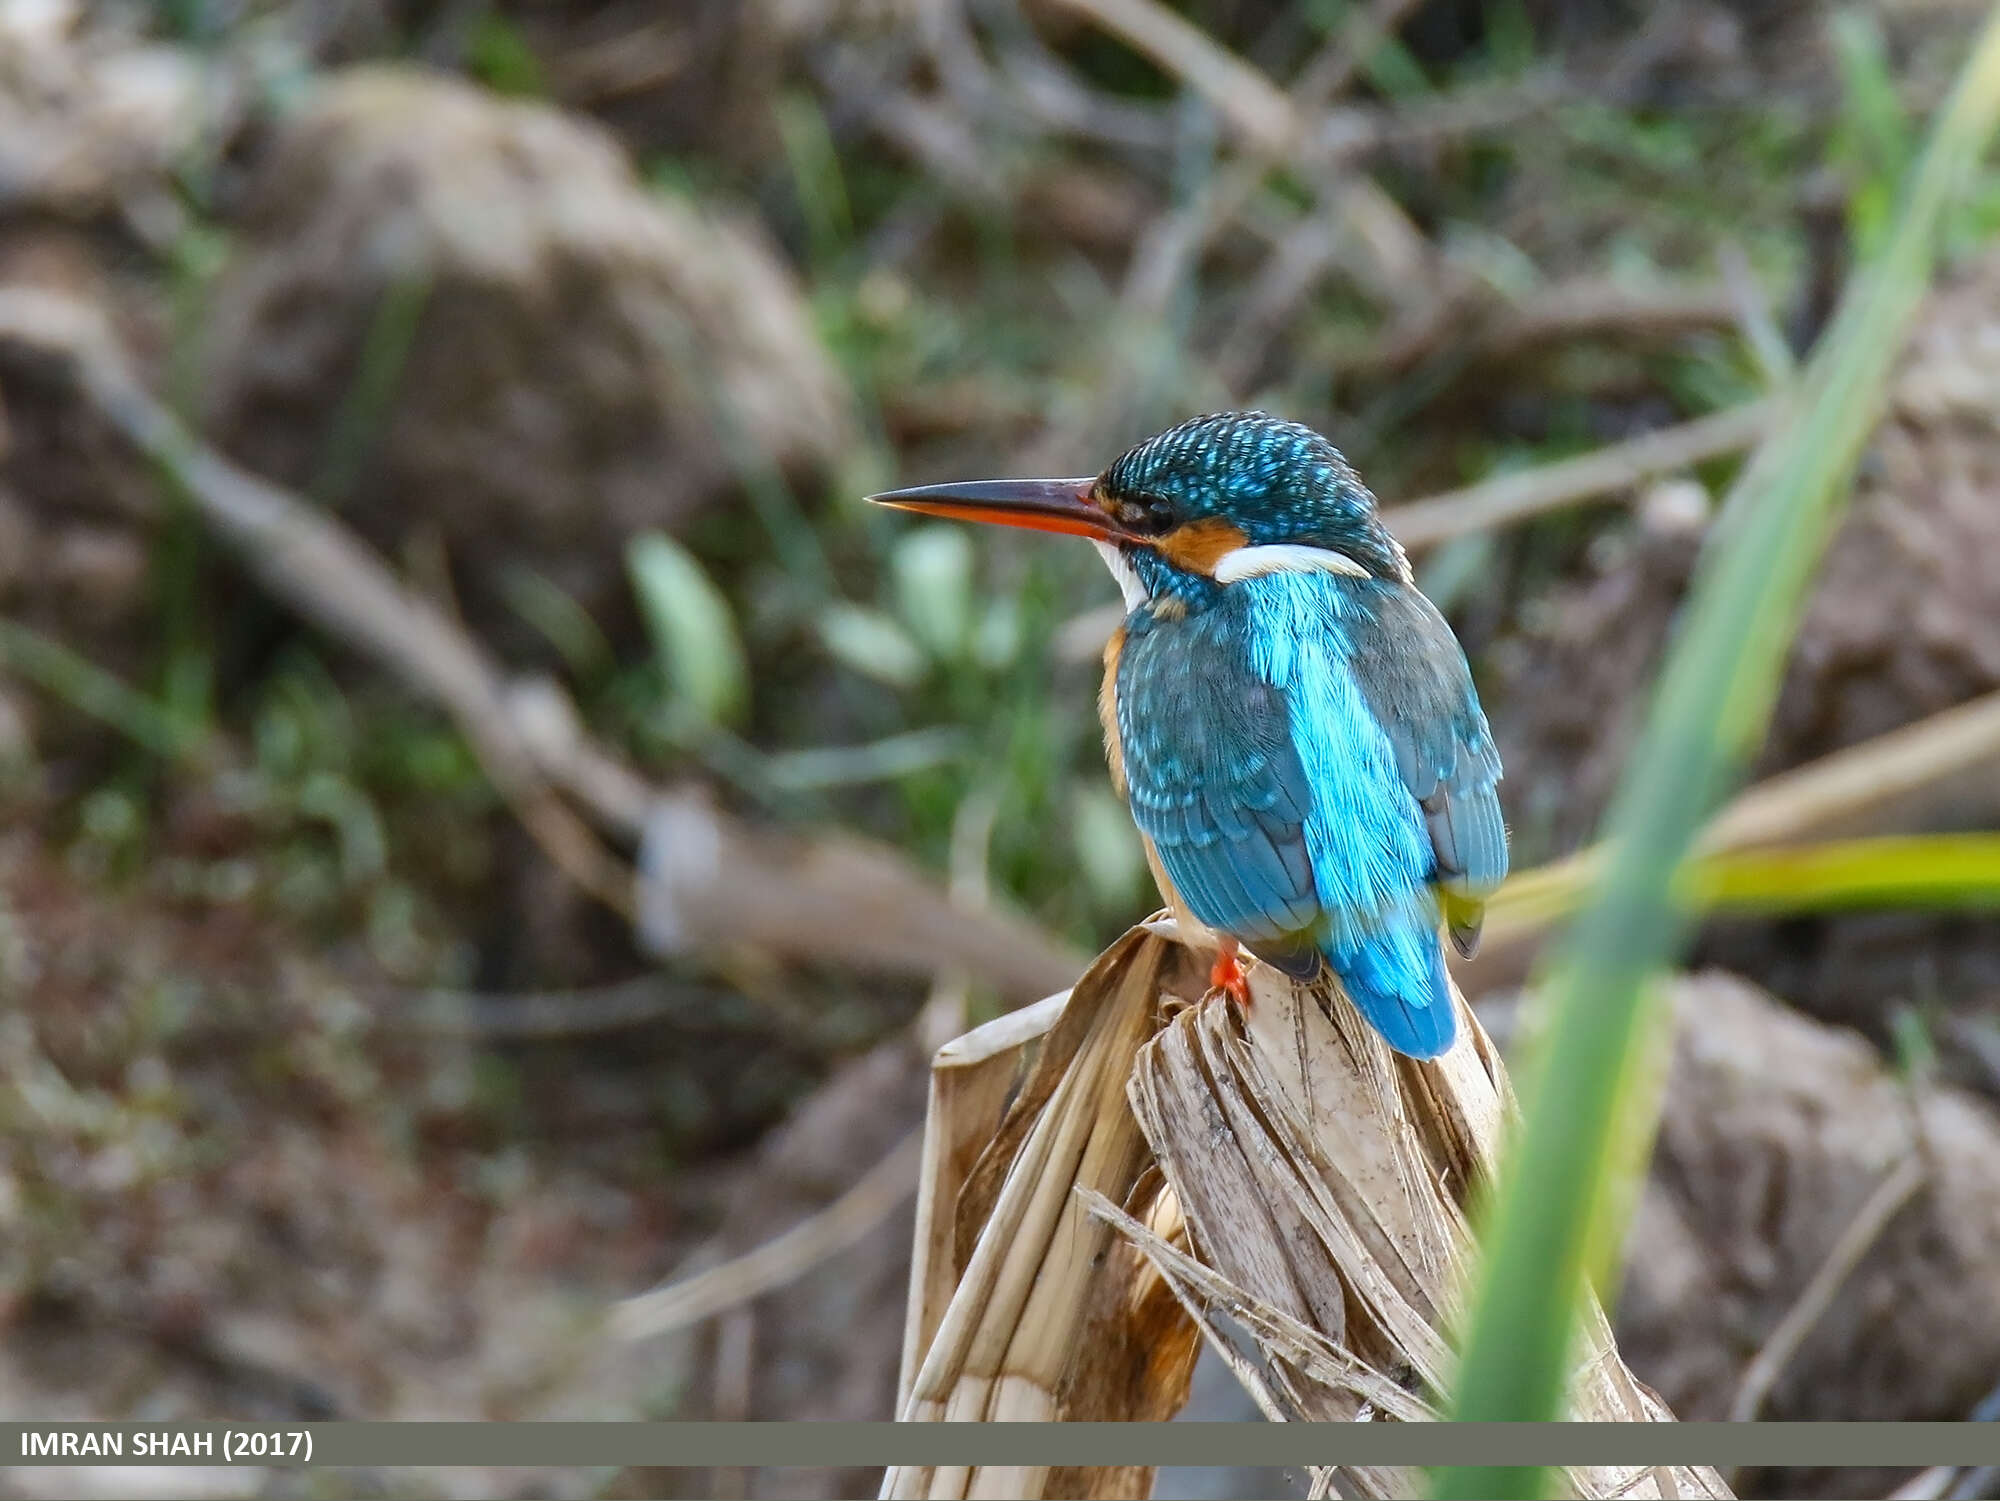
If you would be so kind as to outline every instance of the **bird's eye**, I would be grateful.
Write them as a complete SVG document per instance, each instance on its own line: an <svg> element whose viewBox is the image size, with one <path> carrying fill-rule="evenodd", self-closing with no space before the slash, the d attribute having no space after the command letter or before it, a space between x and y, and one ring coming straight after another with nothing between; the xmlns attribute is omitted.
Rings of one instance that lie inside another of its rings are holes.
<svg viewBox="0 0 2000 1501"><path fill-rule="evenodd" d="M1169 531L1175 523L1175 514L1171 503L1161 497L1144 495L1128 495L1117 498L1116 506L1118 521L1129 530L1140 534L1155 535Z"/></svg>

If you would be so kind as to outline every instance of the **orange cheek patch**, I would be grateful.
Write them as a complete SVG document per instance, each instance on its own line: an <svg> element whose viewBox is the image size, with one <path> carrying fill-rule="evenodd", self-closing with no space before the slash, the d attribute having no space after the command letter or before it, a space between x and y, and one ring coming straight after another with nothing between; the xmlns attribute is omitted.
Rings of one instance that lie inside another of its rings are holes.
<svg viewBox="0 0 2000 1501"><path fill-rule="evenodd" d="M1210 576L1221 559L1247 544L1247 534L1226 520L1210 517L1187 523L1158 538L1154 545L1170 562L1184 570Z"/></svg>

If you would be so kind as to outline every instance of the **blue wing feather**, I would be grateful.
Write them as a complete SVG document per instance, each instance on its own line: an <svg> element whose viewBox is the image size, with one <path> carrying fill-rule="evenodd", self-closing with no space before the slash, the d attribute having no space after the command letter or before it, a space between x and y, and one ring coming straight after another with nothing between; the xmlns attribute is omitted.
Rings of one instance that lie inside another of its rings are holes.
<svg viewBox="0 0 2000 1501"><path fill-rule="evenodd" d="M1440 913L1433 883L1470 896L1489 890L1505 874L1505 835L1492 789L1499 767L1454 637L1426 600L1404 586L1311 573L1278 573L1230 584L1210 607L1191 614L1143 607L1133 614L1115 666L1117 734L1132 812L1193 916L1295 973L1310 973L1323 954L1360 1010L1400 1051L1425 1058L1448 1049L1456 1030L1437 935ZM1407 664L1403 655L1442 645L1442 665Z"/></svg>
<svg viewBox="0 0 2000 1501"><path fill-rule="evenodd" d="M1502 766L1455 636L1432 604L1413 588L1377 581L1341 585L1366 603L1351 634L1350 667L1380 726L1391 742L1403 782L1422 808L1435 859L1433 879L1450 899L1453 942L1467 958L1476 950L1483 899L1503 882L1508 864L1506 833L1496 789Z"/></svg>
<svg viewBox="0 0 2000 1501"><path fill-rule="evenodd" d="M1283 697L1248 671L1242 652L1231 648L1228 622L1212 612L1165 622L1143 609L1131 620L1117 664L1117 728L1131 809L1181 898L1198 919L1259 951L1261 944L1280 954L1296 946L1318 920L1319 906L1303 827L1312 796L1290 736Z"/></svg>
<svg viewBox="0 0 2000 1501"><path fill-rule="evenodd" d="M1377 630L1372 600L1357 600L1356 582L1323 573L1277 573L1231 586L1244 592L1252 669L1286 696L1292 732L1314 799L1305 832L1322 911L1321 947L1354 1004L1397 1050L1422 1058L1447 1050L1456 1034L1437 932L1440 912L1431 886L1438 864L1424 810L1408 785L1397 739L1381 721L1353 664Z"/></svg>

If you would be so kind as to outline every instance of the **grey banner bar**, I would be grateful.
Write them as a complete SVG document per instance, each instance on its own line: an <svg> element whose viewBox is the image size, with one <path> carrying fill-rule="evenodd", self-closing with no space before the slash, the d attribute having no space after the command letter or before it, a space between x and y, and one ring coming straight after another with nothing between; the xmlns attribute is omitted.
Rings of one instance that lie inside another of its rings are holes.
<svg viewBox="0 0 2000 1501"><path fill-rule="evenodd" d="M888 1464L1217 1465L1536 1465L1901 1466L2000 1464L2000 1425L1964 1423L1394 1424L1147 1423L894 1424L890 1423L549 1423L347 1422L292 1424L0 1422L0 1466L140 1463L347 1466L856 1466Z"/></svg>

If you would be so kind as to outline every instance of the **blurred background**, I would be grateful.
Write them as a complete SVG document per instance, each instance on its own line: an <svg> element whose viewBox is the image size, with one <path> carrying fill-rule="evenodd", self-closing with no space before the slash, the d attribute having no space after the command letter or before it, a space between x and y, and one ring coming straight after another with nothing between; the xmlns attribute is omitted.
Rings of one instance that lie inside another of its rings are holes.
<svg viewBox="0 0 2000 1501"><path fill-rule="evenodd" d="M1383 499L1465 645L1500 744L1517 871L1575 852L1591 839L1720 495L1893 212L1895 190L1985 8L1960 1L1582 0L439 0L0 0L0 1411L13 1418L885 1418L893 1411L926 1059L942 1040L1066 985L1090 954L1157 905L1135 835L1104 774L1093 695L1117 591L1089 549L876 513L859 497L896 482L1100 470L1128 443L1193 412L1257 405L1326 431ZM1675 999L1683 1030L1617 1319L1626 1359L1684 1417L1961 1419L2000 1384L2000 935L1991 879L1942 890L1778 868L1706 925ZM1793 653L1757 779L1867 744L2000 689L2000 174L1972 183ZM486 1472L337 1478L387 1497L872 1494L868 1473ZM2000 755L1992 748L1845 828L1966 840L2000 826ZM1460 979L1504 1042L1533 934L1498 944ZM336 1477L159 1472L155 1494L336 1494ZM0 1496L132 1493L133 1473L10 1472ZM1843 1493L1988 1494L1989 1477L1846 1474ZM1169 1474L1160 1495L1250 1494L1287 1478ZM1829 1494L1829 1474L1739 1476L1759 1494ZM1205 1416L1250 1415L1225 1376L1197 1383ZM1912 1139L1925 1174L1884 1199Z"/></svg>

